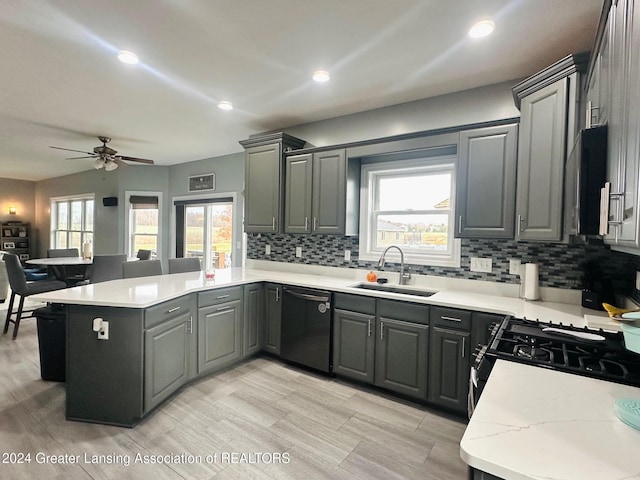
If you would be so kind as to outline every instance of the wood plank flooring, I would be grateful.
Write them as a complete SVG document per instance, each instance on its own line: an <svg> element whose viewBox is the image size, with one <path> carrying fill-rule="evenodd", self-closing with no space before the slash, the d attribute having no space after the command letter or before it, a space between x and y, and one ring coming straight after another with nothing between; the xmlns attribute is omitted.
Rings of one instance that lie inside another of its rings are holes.
<svg viewBox="0 0 640 480"><path fill-rule="evenodd" d="M385 479L466 480L467 470L459 455L459 443L466 423L431 410L337 380L309 373L268 358L257 358L186 387L133 429L122 428L67 421L64 412L64 384L41 380L35 319L23 320L17 340L11 340L10 334L0 337L0 453L31 454L31 464L0 463L0 479L29 479L40 478L73 480L92 479L335 479ZM137 454L150 456L185 455L201 456L196 462L135 463ZM66 456L67 463L54 463L51 458L43 460L42 455ZM276 453L288 458L287 463L273 461ZM71 457L79 459L79 464L68 463ZM207 456L217 454L215 461Z"/></svg>

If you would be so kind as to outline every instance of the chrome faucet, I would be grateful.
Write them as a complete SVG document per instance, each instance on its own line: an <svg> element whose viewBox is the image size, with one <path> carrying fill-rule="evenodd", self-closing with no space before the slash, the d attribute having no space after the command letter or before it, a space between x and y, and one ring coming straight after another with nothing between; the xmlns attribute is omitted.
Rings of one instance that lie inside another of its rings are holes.
<svg viewBox="0 0 640 480"><path fill-rule="evenodd" d="M393 248L397 249L400 253L400 257L401 261L400 269L399 284L404 286L411 277L410 271L405 274L404 261L404 256L403 252L399 246L395 245L391 245L384 250L378 262L378 267L383 268L385 264L385 256L388 251Z"/></svg>

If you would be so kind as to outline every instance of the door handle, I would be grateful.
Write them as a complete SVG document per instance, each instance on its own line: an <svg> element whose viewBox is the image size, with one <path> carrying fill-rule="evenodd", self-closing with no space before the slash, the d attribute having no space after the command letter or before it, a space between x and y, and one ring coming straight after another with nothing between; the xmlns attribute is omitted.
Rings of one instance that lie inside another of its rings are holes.
<svg viewBox="0 0 640 480"><path fill-rule="evenodd" d="M308 229L308 217L305 216L304 230L307 231Z"/></svg>
<svg viewBox="0 0 640 480"><path fill-rule="evenodd" d="M454 317L444 316L444 315L440 317L442 320L454 321L457 322L461 322L462 320L458 318Z"/></svg>
<svg viewBox="0 0 640 480"><path fill-rule="evenodd" d="M384 338L384 322L380 322L380 340L382 341Z"/></svg>
<svg viewBox="0 0 640 480"><path fill-rule="evenodd" d="M280 298L280 288L278 287L276 288L275 301L278 302L279 302Z"/></svg>
<svg viewBox="0 0 640 480"><path fill-rule="evenodd" d="M371 319L368 319L368 337L370 337L372 333L372 331L371 327L372 323Z"/></svg>
<svg viewBox="0 0 640 480"><path fill-rule="evenodd" d="M167 309L167 313L172 313L180 309L182 307L178 306L177 307L171 308L168 310Z"/></svg>
<svg viewBox="0 0 640 480"><path fill-rule="evenodd" d="M465 351L466 337L462 337L462 353L461 357L464 358L465 358Z"/></svg>
<svg viewBox="0 0 640 480"><path fill-rule="evenodd" d="M458 219L458 234L461 234L462 232L462 215L460 215Z"/></svg>
<svg viewBox="0 0 640 480"><path fill-rule="evenodd" d="M314 216L313 219L313 231L316 231L317 229L317 217Z"/></svg>
<svg viewBox="0 0 640 480"><path fill-rule="evenodd" d="M187 332L188 334L192 334L193 332L193 318L194 317L190 316L188 321Z"/></svg>

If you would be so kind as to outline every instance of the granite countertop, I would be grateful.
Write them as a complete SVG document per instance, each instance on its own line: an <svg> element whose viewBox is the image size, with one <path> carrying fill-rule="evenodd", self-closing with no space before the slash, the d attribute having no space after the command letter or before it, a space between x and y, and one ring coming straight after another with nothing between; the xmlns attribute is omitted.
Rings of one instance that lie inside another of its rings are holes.
<svg viewBox="0 0 640 480"><path fill-rule="evenodd" d="M640 432L620 421L614 412L614 400L620 398L632 398L640 400L640 388L554 371L539 367L497 360L460 444L461 457L470 466L508 480L539 479L570 480L597 480L640 479L640 463L637 457L640 450Z"/></svg>
<svg viewBox="0 0 640 480"><path fill-rule="evenodd" d="M586 325L585 314L606 317L606 314L583 308L577 304L542 301L527 301L497 293L477 293L475 285L482 282L452 282L450 278L442 280L432 277L418 285L412 285L408 288L423 289L438 292L428 297L360 289L353 287L363 280L353 276L348 277L250 268L233 268L216 271L215 280L205 279L203 272L195 272L117 280L33 295L31 299L55 303L136 308L145 308L189 293L257 282L272 282L310 288L325 289L331 291L407 301L419 303L509 315L557 323L570 324L581 327Z"/></svg>

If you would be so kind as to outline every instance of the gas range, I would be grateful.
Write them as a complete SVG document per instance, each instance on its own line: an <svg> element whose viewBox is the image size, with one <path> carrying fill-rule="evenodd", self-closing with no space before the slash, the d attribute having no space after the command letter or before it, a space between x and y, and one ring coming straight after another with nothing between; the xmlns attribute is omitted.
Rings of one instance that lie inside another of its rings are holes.
<svg viewBox="0 0 640 480"><path fill-rule="evenodd" d="M489 359L498 358L528 364L624 384L640 387L640 355L626 350L622 334L563 325L559 325L525 319L507 317L493 329L491 342L481 354Z"/></svg>

